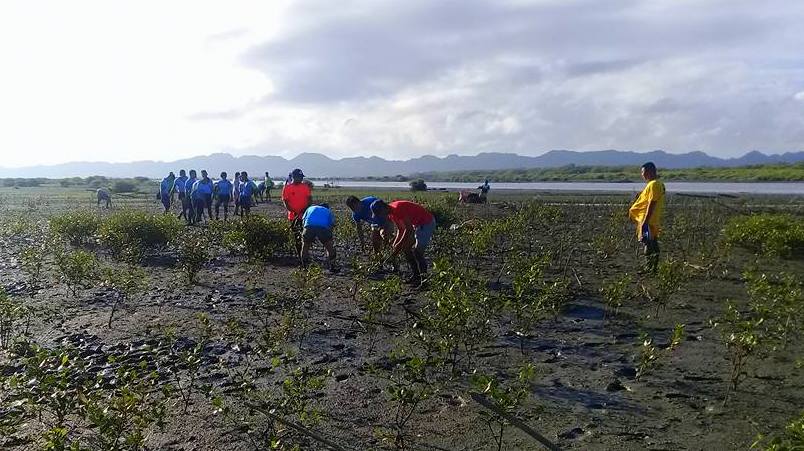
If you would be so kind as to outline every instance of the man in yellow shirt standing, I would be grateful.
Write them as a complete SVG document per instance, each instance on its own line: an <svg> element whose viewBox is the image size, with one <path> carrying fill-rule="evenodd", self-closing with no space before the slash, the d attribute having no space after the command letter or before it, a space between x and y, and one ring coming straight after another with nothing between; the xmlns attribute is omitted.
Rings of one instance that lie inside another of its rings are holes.
<svg viewBox="0 0 804 451"><path fill-rule="evenodd" d="M655 273L658 267L659 253L658 237L661 231L661 222L664 208L665 186L658 178L657 169L654 163L648 162L641 166L641 176L647 183L645 187L629 210L629 217L636 225L638 241L643 244L646 261L646 270L651 273Z"/></svg>

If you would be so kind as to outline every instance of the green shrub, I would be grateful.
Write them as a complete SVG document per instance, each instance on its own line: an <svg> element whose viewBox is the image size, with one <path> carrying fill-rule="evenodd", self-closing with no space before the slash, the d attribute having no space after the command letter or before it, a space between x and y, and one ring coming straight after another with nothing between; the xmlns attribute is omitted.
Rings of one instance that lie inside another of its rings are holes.
<svg viewBox="0 0 804 451"><path fill-rule="evenodd" d="M101 219L93 212L81 210L66 213L52 217L49 222L51 231L57 235L67 240L74 245L80 245L92 242L95 238L101 225Z"/></svg>
<svg viewBox="0 0 804 451"><path fill-rule="evenodd" d="M146 251L165 246L176 238L183 228L182 223L173 215L159 215L136 211L127 210L114 213L108 217L101 227L99 233L101 243L112 251L114 255L128 261L138 261L143 257Z"/></svg>
<svg viewBox="0 0 804 451"><path fill-rule="evenodd" d="M282 220L272 220L261 216L253 215L243 220L233 223L230 229L224 232L223 245L233 253L238 254L245 254L250 260L266 260L272 258L276 253L288 250L290 241L290 231L287 223Z"/></svg>
<svg viewBox="0 0 804 451"><path fill-rule="evenodd" d="M738 216L729 220L723 232L726 243L731 246L739 246L764 255L801 258L804 253L804 220L789 214L774 214L764 213L746 216Z"/></svg>
<svg viewBox="0 0 804 451"><path fill-rule="evenodd" d="M97 273L98 263L94 254L83 250L67 251L64 250L56 254L55 260L58 273L62 282L64 282L70 292L75 296L79 288L85 288Z"/></svg>
<svg viewBox="0 0 804 451"><path fill-rule="evenodd" d="M28 309L20 302L8 296L4 289L0 286L0 349L6 349L12 341L23 333L22 321L28 314Z"/></svg>
<svg viewBox="0 0 804 451"><path fill-rule="evenodd" d="M113 183L111 190L115 193L129 193L137 191L138 186L135 182L127 180L118 180Z"/></svg>
<svg viewBox="0 0 804 451"><path fill-rule="evenodd" d="M756 441L752 444L751 449L759 449L765 451L795 451L804 449L804 411L796 418L794 418L786 427L783 433L779 434L775 434L768 440L763 435L758 436Z"/></svg>
<svg viewBox="0 0 804 451"><path fill-rule="evenodd" d="M209 259L209 255L207 251L208 243L207 239L203 234L196 232L192 232L178 239L179 260L179 264L187 279L187 283L191 285L195 283L197 274L203 267Z"/></svg>
<svg viewBox="0 0 804 451"><path fill-rule="evenodd" d="M409 184L411 191L427 191L427 186L424 180L422 179L417 179L409 182Z"/></svg>

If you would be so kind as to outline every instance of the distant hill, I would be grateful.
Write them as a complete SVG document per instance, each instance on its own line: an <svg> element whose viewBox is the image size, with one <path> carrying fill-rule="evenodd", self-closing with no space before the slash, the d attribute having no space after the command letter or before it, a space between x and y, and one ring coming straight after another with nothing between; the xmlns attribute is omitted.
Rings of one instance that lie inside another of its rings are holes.
<svg viewBox="0 0 804 451"><path fill-rule="evenodd" d="M792 163L804 161L804 151L770 155L754 151L737 158L722 159L699 152L673 154L662 151L640 152L609 150L584 152L564 150L552 150L542 155L533 157L504 153L482 153L472 156L451 155L444 157L425 156L407 160L387 160L377 157L354 157L335 160L318 153L303 153L289 160L278 156L247 156L237 157L224 153L196 157L170 162L144 161L125 163L79 162L47 166L37 166L22 168L0 168L0 177L45 177L49 178L80 177L99 175L110 177L128 177L141 176L158 179L171 171L182 169L206 169L216 176L221 171L232 173L245 169L253 175L261 176L267 170L276 178L282 178L295 167L302 168L308 177L335 178L406 175L431 172L541 168L563 167L568 165L587 166L628 166L639 165L646 161L653 161L661 168L731 167L775 163Z"/></svg>

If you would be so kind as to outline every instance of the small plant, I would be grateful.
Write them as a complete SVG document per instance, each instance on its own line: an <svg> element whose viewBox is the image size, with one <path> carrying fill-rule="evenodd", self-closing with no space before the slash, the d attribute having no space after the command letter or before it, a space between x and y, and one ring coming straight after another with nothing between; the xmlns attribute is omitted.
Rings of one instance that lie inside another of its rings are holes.
<svg viewBox="0 0 804 451"><path fill-rule="evenodd" d="M684 332L685 324L676 324L672 333L668 347L668 350L672 351L674 349L682 343L684 338Z"/></svg>
<svg viewBox="0 0 804 451"><path fill-rule="evenodd" d="M472 386L478 393L488 396L496 407L505 413L513 415L519 407L531 394L531 385L536 373L535 367L531 364L526 364L520 368L514 381L508 384L502 384L495 378L483 375L474 375L471 379ZM503 449L505 427L509 424L507 420L498 415L482 411L481 415L486 419L487 425L495 441L498 451Z"/></svg>
<svg viewBox="0 0 804 451"><path fill-rule="evenodd" d="M363 321L370 335L369 355L373 353L377 330L377 321L382 320L384 315L395 300L397 300L402 290L402 285L399 277L392 277L386 280L369 282L358 290L358 297L364 309Z"/></svg>
<svg viewBox="0 0 804 451"><path fill-rule="evenodd" d="M103 269L102 285L112 288L115 291L116 295L108 320L108 327L111 328L115 312L121 304L124 305L137 295L145 291L148 283L148 276L146 272L139 267L130 266L123 269L119 268L107 267Z"/></svg>
<svg viewBox="0 0 804 451"><path fill-rule="evenodd" d="M56 253L55 262L61 281L64 282L69 292L75 297L79 289L88 287L89 283L94 279L98 267L98 263L94 254L83 250L61 250Z"/></svg>
<svg viewBox="0 0 804 451"><path fill-rule="evenodd" d="M619 278L606 283L600 290L603 295L604 300L607 307L607 316L616 316L622 306L633 298L633 277L625 273Z"/></svg>
<svg viewBox="0 0 804 451"><path fill-rule="evenodd" d="M394 442L396 449L406 450L406 435L408 422L423 402L439 391L431 378L431 370L435 363L431 360L411 353L403 348L391 351L390 358L394 365L387 377L388 383L385 390L387 396L393 405Z"/></svg>
<svg viewBox="0 0 804 451"><path fill-rule="evenodd" d="M749 304L752 310L765 319L763 326L767 331L767 335L782 347L786 347L791 337L799 334L804 327L804 293L801 282L798 277L790 273L781 273L773 275L759 274L750 271L743 274L749 299Z"/></svg>
<svg viewBox="0 0 804 451"><path fill-rule="evenodd" d="M732 303L728 303L726 313L722 319L723 329L722 334L727 347L731 367L729 392L735 390L745 375L743 370L747 362L755 355L756 351L761 350L767 343L760 327L764 322L764 318L757 318L750 312L746 314L739 311Z"/></svg>
<svg viewBox="0 0 804 451"><path fill-rule="evenodd" d="M800 415L789 423L782 434L774 436L768 440L764 435L759 435L754 443L752 444L751 449L758 449L764 451L799 451L804 450L804 410Z"/></svg>
<svg viewBox="0 0 804 451"><path fill-rule="evenodd" d="M86 210L78 210L55 216L50 219L50 228L53 233L67 240L72 244L77 245L84 245L92 243L95 239L102 222L99 216L94 212Z"/></svg>
<svg viewBox="0 0 804 451"><path fill-rule="evenodd" d="M201 233L189 232L187 236L183 236L178 240L179 260L179 265L186 277L187 282L190 286L195 283L197 275L210 258L207 250L208 246L206 238Z"/></svg>
<svg viewBox="0 0 804 451"><path fill-rule="evenodd" d="M656 315L658 315L660 310L666 309L669 302L681 289L688 279L688 275L684 267L684 263L678 260L670 260L659 263L655 279L646 284L641 285L642 291L646 298L656 306Z"/></svg>
<svg viewBox="0 0 804 451"><path fill-rule="evenodd" d="M32 295L41 284L43 265L44 267L44 260L47 255L47 249L45 245L34 244L24 247L19 255L19 260L23 271L27 277L27 285Z"/></svg>
<svg viewBox="0 0 804 451"><path fill-rule="evenodd" d="M648 374L658 362L659 354L657 349L653 342L652 338L644 333L640 336L641 346L639 356L639 360L636 375L636 380L640 380L642 376Z"/></svg>
<svg viewBox="0 0 804 451"><path fill-rule="evenodd" d="M179 392L183 403L182 413L186 414L190 404L192 395L196 388L196 384L203 361L204 353L211 339L212 333L212 326L208 315L201 313L197 315L197 326L199 333L194 345L190 347L186 347L176 338L174 330L167 330L166 339L174 342L169 357L168 367L174 381L173 387Z"/></svg>
<svg viewBox="0 0 804 451"><path fill-rule="evenodd" d="M0 349L6 349L18 337L24 333L27 327L23 327L21 323L29 315L29 311L23 304L8 296L4 289L0 286Z"/></svg>

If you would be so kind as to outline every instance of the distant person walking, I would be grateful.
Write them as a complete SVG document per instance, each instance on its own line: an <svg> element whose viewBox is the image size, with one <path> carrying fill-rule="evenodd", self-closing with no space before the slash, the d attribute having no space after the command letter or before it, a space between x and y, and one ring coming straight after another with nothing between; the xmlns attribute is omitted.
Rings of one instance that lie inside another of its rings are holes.
<svg viewBox="0 0 804 451"><path fill-rule="evenodd" d="M636 224L637 238L644 248L645 261L645 270L650 273L654 273L658 270L659 252L660 254L658 239L661 232L661 222L664 208L665 186L658 178L657 168L653 162L647 162L641 166L641 175L647 184L629 210L629 218Z"/></svg>
<svg viewBox="0 0 804 451"><path fill-rule="evenodd" d="M283 188L281 198L284 205L287 211L287 218L291 223L291 227L294 237L297 252L300 252L302 243L301 242L302 216L306 210L312 203L312 190L309 184L304 183L304 175L301 169L296 168L290 173L288 179Z"/></svg>
<svg viewBox="0 0 804 451"><path fill-rule="evenodd" d="M194 206L194 200L192 196L193 188L197 180L197 174L195 170L189 170L189 176L185 183L185 194L187 198L187 202L188 208L186 214L187 224L194 224L196 220L196 214Z"/></svg>
<svg viewBox="0 0 804 451"><path fill-rule="evenodd" d="M386 203L380 199L371 204L372 214L382 220L389 220L395 224L397 233L392 245L391 258L403 252L412 272L411 277L405 282L421 286L426 282L427 264L425 257L425 250L431 241L435 231L436 223L434 216L422 206L413 202L402 200Z"/></svg>
<svg viewBox="0 0 804 451"><path fill-rule="evenodd" d="M334 245L334 237L333 232L335 225L335 216L327 204L309 206L302 215L303 230L302 235L302 244L300 254L301 263L303 267L308 267L310 258L309 255L310 247L316 240L320 241L325 248L327 254L330 272L337 272L336 259L336 251Z"/></svg>
<svg viewBox="0 0 804 451"><path fill-rule="evenodd" d="M233 183L227 179L227 173L223 171L220 175L220 179L215 184L215 216L216 220L220 219L220 207L223 206L224 214L224 220L225 222L228 218L229 205L233 189Z"/></svg>
<svg viewBox="0 0 804 451"><path fill-rule="evenodd" d="M173 173L172 172L161 181L158 195L164 208L164 212L166 215L169 211L171 206L171 196L174 180L170 178Z"/></svg>
<svg viewBox="0 0 804 451"><path fill-rule="evenodd" d="M250 216L251 208L253 204L253 197L256 190L256 184L248 178L247 172L243 171L240 176L239 196L240 210L241 217L246 217Z"/></svg>
<svg viewBox="0 0 804 451"><path fill-rule="evenodd" d="M186 186L188 179L185 169L181 169L178 176L174 182L173 191L177 193L178 199L180 201L182 210L178 217L179 218L184 218L188 223L190 219L188 213L190 201L186 191Z"/></svg>

